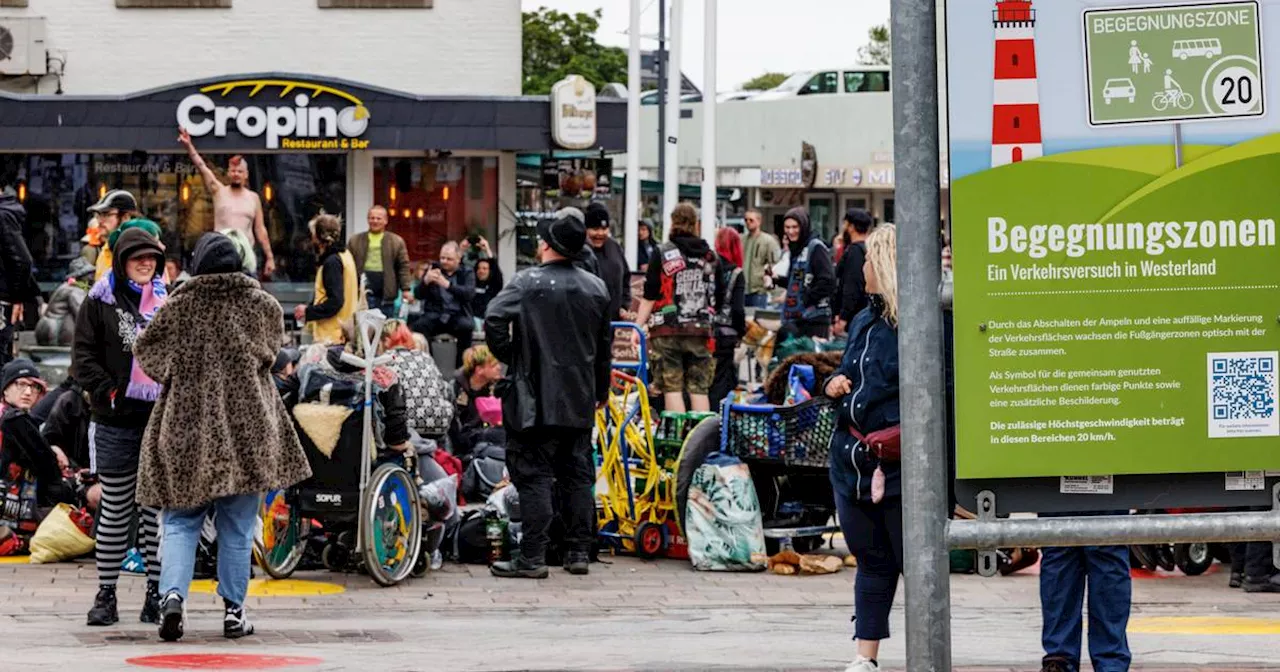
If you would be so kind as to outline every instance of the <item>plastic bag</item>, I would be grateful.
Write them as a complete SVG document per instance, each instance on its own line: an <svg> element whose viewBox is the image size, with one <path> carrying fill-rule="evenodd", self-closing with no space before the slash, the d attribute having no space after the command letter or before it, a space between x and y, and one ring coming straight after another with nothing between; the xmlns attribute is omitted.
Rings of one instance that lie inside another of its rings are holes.
<svg viewBox="0 0 1280 672"><path fill-rule="evenodd" d="M450 522L459 514L456 504L457 498L457 480L452 476L446 476L420 486L419 493L433 521Z"/></svg>
<svg viewBox="0 0 1280 672"><path fill-rule="evenodd" d="M73 517L81 513L66 503L57 505L40 524L30 543L30 563L35 564L57 562L82 556L94 550L95 542L75 521Z"/></svg>
<svg viewBox="0 0 1280 672"><path fill-rule="evenodd" d="M813 366L804 364L796 364L791 367L788 376L788 388L785 405L790 406L805 402L812 398L812 391L815 384L815 375Z"/></svg>
<svg viewBox="0 0 1280 672"><path fill-rule="evenodd" d="M713 452L695 473L689 491L685 530L688 537L689 555L695 569L705 571L760 571L767 567L762 518L758 500L748 467L735 457Z"/></svg>

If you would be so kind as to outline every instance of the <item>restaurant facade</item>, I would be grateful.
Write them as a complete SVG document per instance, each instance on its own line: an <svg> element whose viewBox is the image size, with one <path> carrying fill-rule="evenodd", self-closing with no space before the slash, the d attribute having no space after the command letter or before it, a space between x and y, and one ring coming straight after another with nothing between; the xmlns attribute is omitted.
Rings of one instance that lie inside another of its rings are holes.
<svg viewBox="0 0 1280 672"><path fill-rule="evenodd" d="M108 190L122 188L137 194L144 215L161 224L170 256L185 257L200 234L213 228L213 205L198 172L177 140L178 126L186 127L210 167L221 176L231 155L243 155L250 169L250 187L259 194L278 271L273 281L304 283L314 280L315 264L306 223L319 212L343 215L349 236L364 230L367 210L377 203L388 208L391 230L406 238L412 262L433 261L443 243L481 234L490 241L505 272L515 271L517 154L550 155L565 148L563 123L548 97L520 97L519 2L436 0L416 9L388 3L386 9L337 9L332 0L233 0L216 9L136 9L123 6L129 0L91 0L96 7L78 14L51 0L31 0L27 9L0 8L0 28L16 17L43 21L47 58L60 58L41 75L0 77L0 181L14 185L28 212L26 235L43 282L60 281L70 260L79 253L88 218L85 209ZM188 53L215 52L226 38L225 28L243 25L248 36L278 11L274 41L244 39L223 60L165 63L163 44L143 64L135 54L96 49L81 23L132 17L130 32L166 41L181 38ZM585 129L593 132L592 152L621 151L625 146L625 103L590 100L590 130L581 115L572 118L578 152ZM444 35L466 24L474 33L465 43L479 42L476 64L465 69L456 37L408 45L390 29L395 26ZM91 50L123 69L119 83L105 85L103 77L71 76ZM330 47L318 43L315 29L322 24L343 37ZM458 65L452 73L420 73L432 63ZM313 58L300 58L279 41L309 48ZM234 69L250 60L270 67L256 70ZM216 17L222 26L192 22L198 17ZM317 64L331 64L333 72L316 72ZM190 79L192 69L206 75Z"/></svg>

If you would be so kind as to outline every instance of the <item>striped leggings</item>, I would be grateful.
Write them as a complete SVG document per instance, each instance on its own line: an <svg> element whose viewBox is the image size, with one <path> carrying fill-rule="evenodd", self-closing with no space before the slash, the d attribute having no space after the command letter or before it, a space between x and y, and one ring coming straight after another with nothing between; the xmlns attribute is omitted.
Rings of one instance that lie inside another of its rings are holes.
<svg viewBox="0 0 1280 672"><path fill-rule="evenodd" d="M100 585L113 586L117 584L123 562L129 548L129 530L135 511L140 510L141 520L138 532L138 546L143 547L148 581L159 581L160 576L158 525L158 510L150 507L140 507L136 503L137 472L131 474L119 475L98 474L102 492L96 535L96 559Z"/></svg>

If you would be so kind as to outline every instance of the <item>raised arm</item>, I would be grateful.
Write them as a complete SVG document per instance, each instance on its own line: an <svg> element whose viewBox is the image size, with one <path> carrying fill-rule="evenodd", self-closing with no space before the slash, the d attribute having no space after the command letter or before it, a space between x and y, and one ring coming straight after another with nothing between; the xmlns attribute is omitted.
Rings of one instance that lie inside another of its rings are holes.
<svg viewBox="0 0 1280 672"><path fill-rule="evenodd" d="M195 148L189 132L184 128L180 127L178 140L185 147L192 162L196 166L200 173L207 190L212 194L217 192L224 186L208 166Z"/></svg>

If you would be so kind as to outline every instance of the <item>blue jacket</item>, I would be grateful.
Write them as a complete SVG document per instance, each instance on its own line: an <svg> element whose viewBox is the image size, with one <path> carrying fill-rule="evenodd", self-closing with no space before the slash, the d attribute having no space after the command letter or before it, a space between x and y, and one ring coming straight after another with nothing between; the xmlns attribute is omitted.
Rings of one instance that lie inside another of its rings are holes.
<svg viewBox="0 0 1280 672"><path fill-rule="evenodd" d="M837 426L830 448L830 478L834 489L840 494L869 502L871 498L871 478L877 466L881 466L886 482L885 498L901 496L900 463L882 463L848 431L852 426L865 435L900 423L898 339L896 327L881 316L883 304L878 297L873 297L871 304L856 315L848 326L849 340L840 365L833 375L845 375L852 383L852 392L841 398Z"/></svg>

